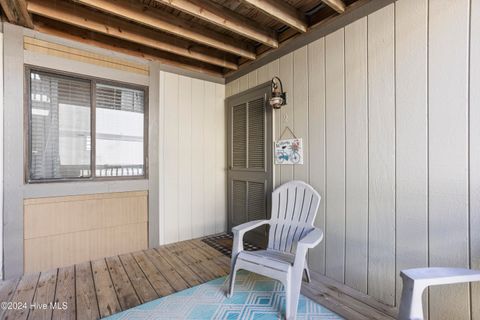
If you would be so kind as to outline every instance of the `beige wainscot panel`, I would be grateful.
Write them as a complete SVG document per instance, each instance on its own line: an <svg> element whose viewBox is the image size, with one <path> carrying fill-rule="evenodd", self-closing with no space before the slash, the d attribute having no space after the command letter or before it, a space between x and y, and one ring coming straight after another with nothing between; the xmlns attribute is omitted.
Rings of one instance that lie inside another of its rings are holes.
<svg viewBox="0 0 480 320"><path fill-rule="evenodd" d="M147 202L148 193L144 192L130 192L32 199L25 199L24 204L25 273L43 271L52 268L67 266L84 261L145 249L148 245L148 211Z"/></svg>

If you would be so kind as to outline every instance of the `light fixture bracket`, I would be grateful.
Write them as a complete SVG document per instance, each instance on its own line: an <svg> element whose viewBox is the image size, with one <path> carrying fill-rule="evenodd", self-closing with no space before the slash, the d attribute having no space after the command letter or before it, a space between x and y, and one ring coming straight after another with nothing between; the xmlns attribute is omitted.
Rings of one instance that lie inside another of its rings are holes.
<svg viewBox="0 0 480 320"><path fill-rule="evenodd" d="M280 79L280 78L276 76L272 78L271 85L271 96L269 100L269 104L271 105L273 109L279 109L284 105L286 105L287 101L286 91L285 93L283 90L283 85Z"/></svg>

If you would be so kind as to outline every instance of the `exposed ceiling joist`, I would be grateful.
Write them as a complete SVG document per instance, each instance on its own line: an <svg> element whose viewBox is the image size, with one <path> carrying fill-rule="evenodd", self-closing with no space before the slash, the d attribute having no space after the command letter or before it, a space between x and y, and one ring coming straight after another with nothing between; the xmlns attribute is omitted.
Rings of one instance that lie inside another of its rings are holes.
<svg viewBox="0 0 480 320"><path fill-rule="evenodd" d="M306 21L300 12L295 8L290 6L286 3L282 1L274 0L242 0L260 10L266 14L279 21L303 33L307 31L308 25Z"/></svg>
<svg viewBox="0 0 480 320"><path fill-rule="evenodd" d="M140 3L123 0L73 0L82 4L135 22L177 36L211 47L237 55L251 60L255 59L256 55L253 51L237 42L233 42L230 38L222 34L203 29L198 25L194 25L173 15L164 13L159 10L148 8Z"/></svg>
<svg viewBox="0 0 480 320"><path fill-rule="evenodd" d="M222 68L194 60L176 56L171 54L133 43L121 40L97 33L75 27L69 27L67 32L64 24L59 22L46 19L42 17L35 17L34 22L35 26L35 30L44 33L86 44L140 58L158 62L169 65L217 77L222 77Z"/></svg>
<svg viewBox="0 0 480 320"><path fill-rule="evenodd" d="M343 0L322 0L322 2L323 2L334 10L339 13L344 13L346 8L345 4Z"/></svg>
<svg viewBox="0 0 480 320"><path fill-rule="evenodd" d="M31 18L27 11L27 5L25 0L0 0L0 4L9 22L15 24L31 28L35 27L34 26Z"/></svg>
<svg viewBox="0 0 480 320"><path fill-rule="evenodd" d="M300 48L337 30L344 27L357 20L383 8L397 0L359 0L350 3L347 7L344 14L339 14L333 13L320 19L316 22L310 25L307 33L303 34L287 35L288 30L285 31L285 38L283 33L279 35L280 45L278 49L274 50L268 48L264 46L260 46L257 50L257 59L254 61L248 61L243 59L239 59L239 71L226 71L225 76L227 83L244 75L268 63Z"/></svg>
<svg viewBox="0 0 480 320"><path fill-rule="evenodd" d="M246 18L239 15L234 12L222 7L213 4L208 1L194 0L154 0L157 2L168 6L189 14L213 24L241 35L245 37L262 43L270 47L277 48L278 46L278 42L273 32L268 32L256 25Z"/></svg>
<svg viewBox="0 0 480 320"><path fill-rule="evenodd" d="M100 13L94 12L80 6L64 2L56 2L54 6L47 0L30 0L27 7L29 12L45 17L82 28L101 33L111 36L182 56L233 70L238 69L238 65L234 62L228 59L226 55L220 55L212 49L193 46L187 41L166 35L161 34L152 30L133 24L118 18L108 17Z"/></svg>

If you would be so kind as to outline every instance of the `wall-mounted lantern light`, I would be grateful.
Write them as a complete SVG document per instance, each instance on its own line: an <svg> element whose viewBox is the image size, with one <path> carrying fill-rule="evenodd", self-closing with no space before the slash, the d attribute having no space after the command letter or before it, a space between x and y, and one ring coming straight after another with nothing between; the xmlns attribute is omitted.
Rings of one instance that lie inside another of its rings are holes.
<svg viewBox="0 0 480 320"><path fill-rule="evenodd" d="M269 102L273 109L280 109L282 105L286 105L287 101L286 98L286 94L283 90L283 86L281 80L277 77L273 77L271 83L271 97L269 100Z"/></svg>

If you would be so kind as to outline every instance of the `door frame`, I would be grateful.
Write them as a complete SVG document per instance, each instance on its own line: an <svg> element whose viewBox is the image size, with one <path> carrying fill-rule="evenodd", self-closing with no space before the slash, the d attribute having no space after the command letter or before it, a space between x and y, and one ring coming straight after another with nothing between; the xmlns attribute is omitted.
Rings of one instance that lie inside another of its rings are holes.
<svg viewBox="0 0 480 320"><path fill-rule="evenodd" d="M231 232L232 224L233 205L231 201L231 194L232 190L231 179L231 168L233 155L231 146L233 141L231 121L232 117L232 110L233 106L263 95L265 98L265 108L266 112L265 121L265 143L266 141L265 153L266 191L267 196L266 211L267 219L270 219L271 211L271 195L273 191L274 172L273 161L274 129L274 114L273 110L267 102L271 94L271 82L269 81L229 97L225 100L225 104L227 120L227 211L227 232ZM247 169L244 171L257 171Z"/></svg>

